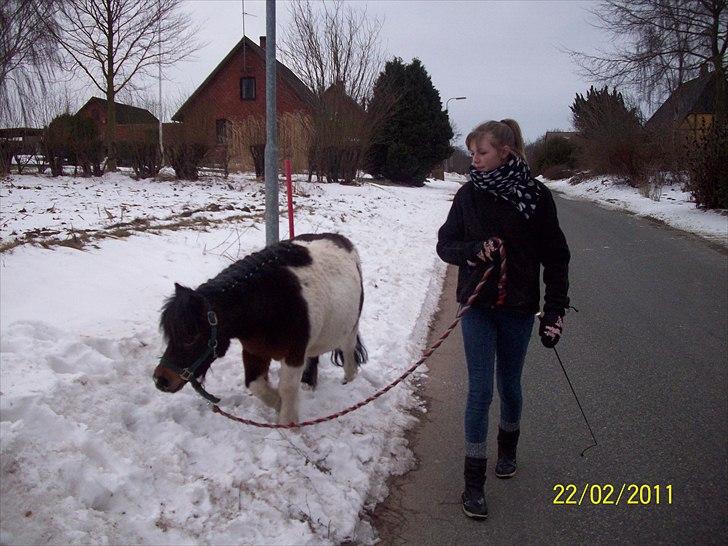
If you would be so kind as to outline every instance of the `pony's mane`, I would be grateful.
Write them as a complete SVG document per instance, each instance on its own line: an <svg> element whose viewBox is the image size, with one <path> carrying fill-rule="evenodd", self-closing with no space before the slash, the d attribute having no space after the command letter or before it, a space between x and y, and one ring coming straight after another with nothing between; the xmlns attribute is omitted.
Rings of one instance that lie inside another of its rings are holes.
<svg viewBox="0 0 728 546"><path fill-rule="evenodd" d="M201 315L202 305L194 305L202 300L201 296L196 296L192 290L186 290L175 294L167 298L163 306L160 321L160 327L164 335L165 339L168 343L175 342L179 340L189 340L197 331L199 323L199 317L196 315ZM196 313L198 306L200 313Z"/></svg>
<svg viewBox="0 0 728 546"><path fill-rule="evenodd" d="M202 294L208 294L245 284L269 273L273 270L286 266L299 267L312 264L312 260L308 249L289 241L283 241L253 253L227 267L215 277L200 285L197 290Z"/></svg>

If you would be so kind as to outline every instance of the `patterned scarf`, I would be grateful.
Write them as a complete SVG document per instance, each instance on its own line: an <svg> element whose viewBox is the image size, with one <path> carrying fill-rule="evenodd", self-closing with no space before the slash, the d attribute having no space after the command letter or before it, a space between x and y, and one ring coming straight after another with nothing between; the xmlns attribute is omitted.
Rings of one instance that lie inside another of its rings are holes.
<svg viewBox="0 0 728 546"><path fill-rule="evenodd" d="M535 211L539 193L537 182L532 178L530 170L525 162L515 154L511 154L505 164L493 170L484 172L476 170L471 164L470 171L470 178L477 189L488 192L513 204L522 215L528 220Z"/></svg>

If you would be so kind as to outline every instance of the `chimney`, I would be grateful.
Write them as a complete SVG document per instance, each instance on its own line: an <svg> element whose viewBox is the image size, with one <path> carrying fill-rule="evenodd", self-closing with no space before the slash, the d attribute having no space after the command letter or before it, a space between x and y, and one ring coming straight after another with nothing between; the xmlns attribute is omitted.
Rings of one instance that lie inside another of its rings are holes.
<svg viewBox="0 0 728 546"><path fill-rule="evenodd" d="M260 47L263 49L267 48L266 47L266 36L260 36L259 39Z"/></svg>

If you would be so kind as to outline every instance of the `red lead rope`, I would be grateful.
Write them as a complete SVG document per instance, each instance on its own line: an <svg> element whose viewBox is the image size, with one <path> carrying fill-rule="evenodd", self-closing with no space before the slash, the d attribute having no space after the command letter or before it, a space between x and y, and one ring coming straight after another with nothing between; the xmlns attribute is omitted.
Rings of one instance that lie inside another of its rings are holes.
<svg viewBox="0 0 728 546"><path fill-rule="evenodd" d="M298 423L280 424L263 423L235 416L223 410L216 404L210 404L212 411L239 423L259 428L280 429L294 429L318 424L338 418L354 411L373 401L383 395L410 375L434 353L451 333L460 321L462 317L476 299L494 268L493 264L485 270L481 279L466 303L460 309L452 323L436 342L424 352L422 357L401 375L391 383L368 398L339 412L315 419ZM501 261L501 277L498 284L500 293L505 281L506 260L504 247L501 243L500 247Z"/></svg>

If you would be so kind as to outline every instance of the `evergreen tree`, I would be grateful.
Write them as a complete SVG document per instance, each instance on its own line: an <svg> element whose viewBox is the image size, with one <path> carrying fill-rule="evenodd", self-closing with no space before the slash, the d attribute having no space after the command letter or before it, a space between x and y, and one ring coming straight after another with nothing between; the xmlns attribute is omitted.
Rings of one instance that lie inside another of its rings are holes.
<svg viewBox="0 0 728 546"><path fill-rule="evenodd" d="M573 114L573 125L580 134L579 161L581 167L591 170L595 174L612 174L622 177L631 185L635 187L644 184L649 170L649 164L653 155L648 136L643 127L639 109L628 105L622 94L615 89L611 93L607 87L598 90L591 86L585 97L578 93L570 108Z"/></svg>
<svg viewBox="0 0 728 546"><path fill-rule="evenodd" d="M412 64L404 64L401 59L396 58L386 64L385 69L379 76L375 84L369 110L375 111L382 108L380 104L391 100L392 94L396 94L396 102L389 115L376 132L367 157L367 169L370 174L408 185L421 186L432 168L451 154L450 139L454 136L447 114L443 111L439 93L434 87L427 71L418 59L413 59Z"/></svg>
<svg viewBox="0 0 728 546"><path fill-rule="evenodd" d="M627 106L623 96L616 88L610 92L606 86L598 91L592 86L587 92L586 97L577 93L574 103L570 106L573 116L573 125L584 137L588 139L597 137L606 132L617 129L626 130L634 129L641 126L640 114L637 108Z"/></svg>

